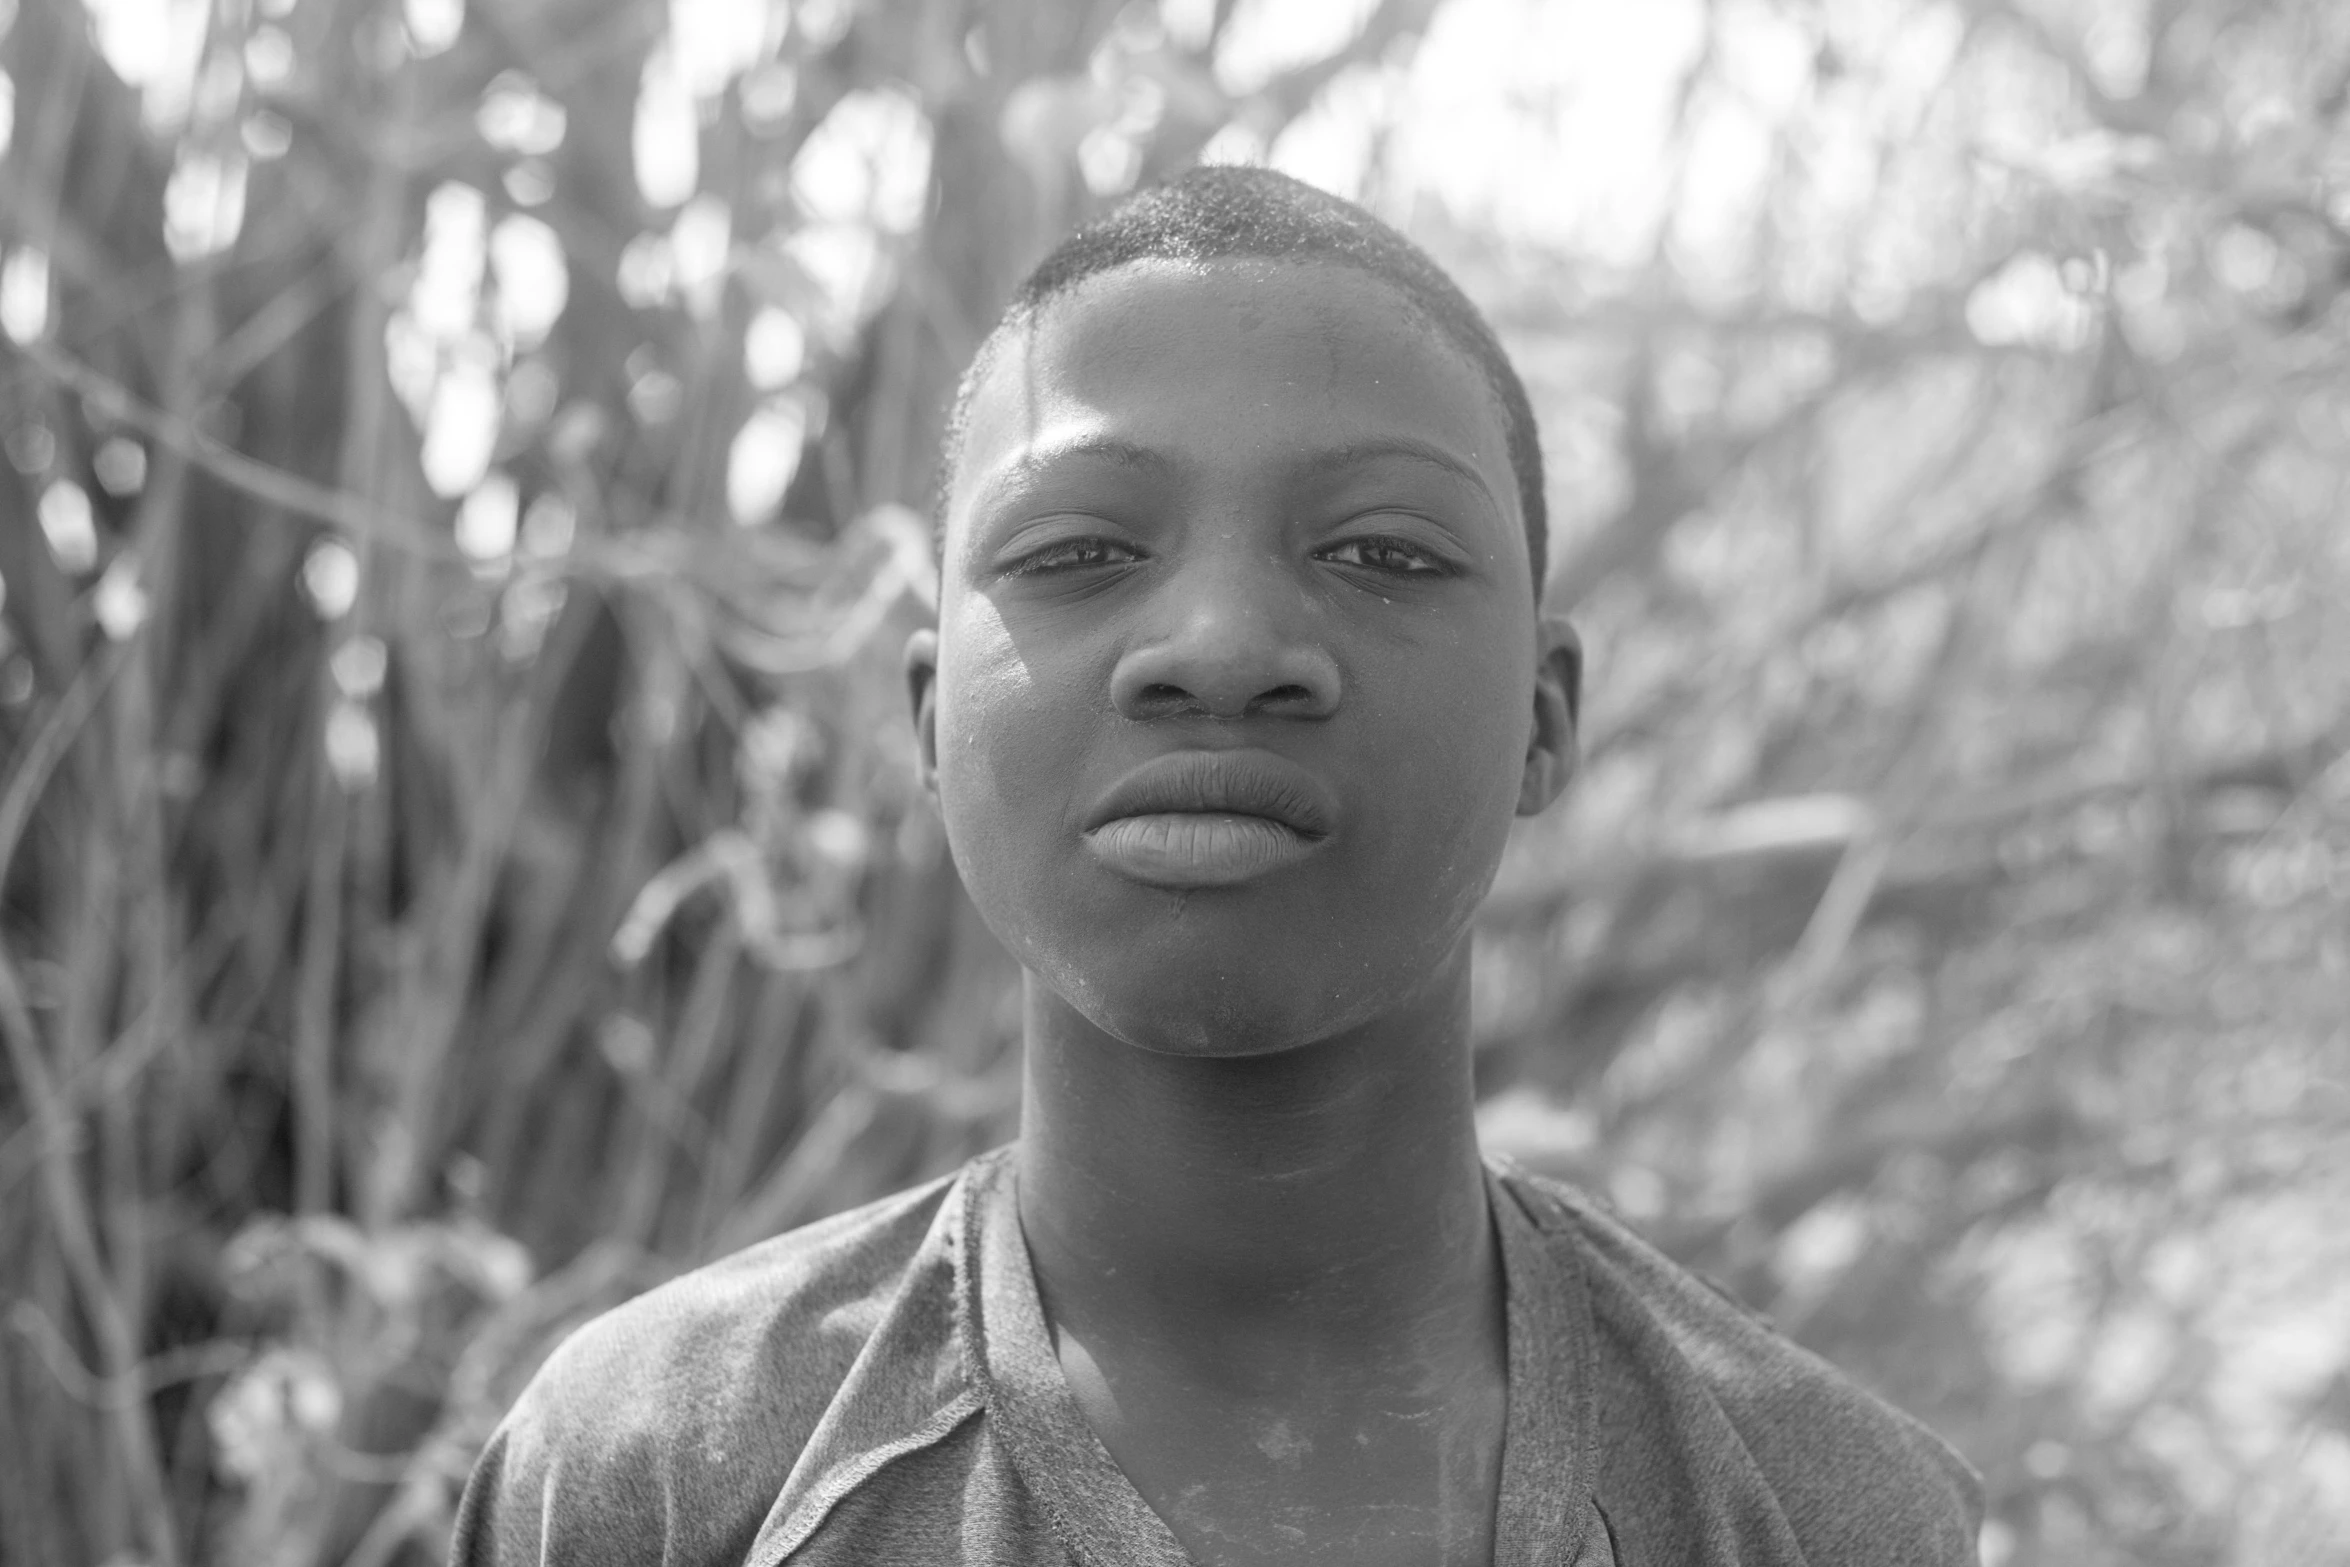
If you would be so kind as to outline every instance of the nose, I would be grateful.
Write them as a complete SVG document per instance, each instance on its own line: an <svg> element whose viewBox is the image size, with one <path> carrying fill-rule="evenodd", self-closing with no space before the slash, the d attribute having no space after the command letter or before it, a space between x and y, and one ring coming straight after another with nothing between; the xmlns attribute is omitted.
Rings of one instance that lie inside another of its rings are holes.
<svg viewBox="0 0 2350 1567"><path fill-rule="evenodd" d="M1120 715L1137 720L1191 715L1228 719L1254 715L1301 718L1327 717L1337 708L1342 686L1336 659L1312 634L1313 610L1277 560L1235 558L1219 566L1203 563L1177 573L1155 597L1152 629L1129 645L1112 672L1112 700Z"/></svg>

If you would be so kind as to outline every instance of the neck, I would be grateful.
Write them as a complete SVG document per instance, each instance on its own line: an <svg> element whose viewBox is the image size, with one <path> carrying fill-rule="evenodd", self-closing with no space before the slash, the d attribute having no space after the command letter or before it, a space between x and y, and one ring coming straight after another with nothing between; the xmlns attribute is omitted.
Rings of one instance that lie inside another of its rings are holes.
<svg viewBox="0 0 2350 1567"><path fill-rule="evenodd" d="M1403 1340L1490 1312L1498 1300L1499 1270L1474 1132L1465 954L1426 1002L1324 1042L1266 1055L1224 1059L1150 1053L1106 1036L1032 979L1027 990L1026 1096L1018 1162L1021 1221L1048 1313L1083 1339L1102 1326L1176 1346L1206 1334L1309 1340L1322 1353L1379 1355Z"/></svg>

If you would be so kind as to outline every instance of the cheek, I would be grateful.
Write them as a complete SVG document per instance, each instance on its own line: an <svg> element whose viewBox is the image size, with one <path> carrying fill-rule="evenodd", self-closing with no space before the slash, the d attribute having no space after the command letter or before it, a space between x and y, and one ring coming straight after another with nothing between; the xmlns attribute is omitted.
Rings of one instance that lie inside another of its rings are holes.
<svg viewBox="0 0 2350 1567"><path fill-rule="evenodd" d="M1081 749L1084 706L1066 672L1031 664L986 600L979 598L955 609L951 623L942 619L943 643L938 686L938 790L951 846L971 892L983 907L1001 902L1042 868L1044 844L1063 830L1069 811L1067 793Z"/></svg>
<svg viewBox="0 0 2350 1567"><path fill-rule="evenodd" d="M999 777L1006 764L1017 764L1028 744L1024 731L1049 719L1036 673L1022 659L1000 620L989 610L959 613L943 639L937 709L940 786L943 804L952 815L972 816L976 798L1001 794L1012 781Z"/></svg>
<svg viewBox="0 0 2350 1567"><path fill-rule="evenodd" d="M1394 896L1436 900L1429 910L1439 930L1469 918L1491 881L1514 818L1531 719L1533 685L1529 663L1512 648L1478 645L1448 650L1448 656L1416 659L1387 692L1391 710L1378 716L1389 733L1408 738L1376 773Z"/></svg>

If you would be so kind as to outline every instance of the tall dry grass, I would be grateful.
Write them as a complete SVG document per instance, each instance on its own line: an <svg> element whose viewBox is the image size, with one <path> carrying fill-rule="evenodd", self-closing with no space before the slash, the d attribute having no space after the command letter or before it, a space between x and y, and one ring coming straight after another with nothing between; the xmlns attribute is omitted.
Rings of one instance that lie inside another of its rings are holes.
<svg viewBox="0 0 2350 1567"><path fill-rule="evenodd" d="M1006 1133L1004 974L959 898L934 825L908 808L895 655L928 573L921 460L952 341L880 357L863 398L813 435L802 527L744 531L725 516L725 450L749 398L737 354L748 300L707 313L640 314L615 296L611 250L644 221L625 177L628 103L653 39L641 8L612 5L483 22L437 59L409 59L395 7L310 5L285 18L216 10L205 51L231 85L159 141L70 4L33 3L9 31L6 63L24 104L6 183L11 238L54 257L53 320L10 358L11 439L49 447L8 472L0 560L16 654L0 850L8 896L0 1003L12 1069L1 1168L12 1302L0 1373L0 1553L12 1560L398 1561L431 1555L472 1450L552 1332L669 1270L948 1165ZM551 216L573 250L562 331L531 358L558 393L499 443L537 524L504 559L467 558L420 469L418 429L394 394L386 343L436 182L486 171L473 109L491 76L522 68L570 109ZM210 155L244 161L246 220L230 245L192 259L167 254L156 222L173 163ZM754 211L762 172L854 85L850 60L810 54L797 107L754 148L737 123L726 195ZM265 31L291 43L296 80L275 95L234 76ZM252 158L240 135L263 112L293 129L284 157ZM95 559L61 561L44 539L73 538L72 496L87 497ZM819 370L867 352L854 323L813 347ZM960 280L974 301L1002 286L1001 267Z"/></svg>

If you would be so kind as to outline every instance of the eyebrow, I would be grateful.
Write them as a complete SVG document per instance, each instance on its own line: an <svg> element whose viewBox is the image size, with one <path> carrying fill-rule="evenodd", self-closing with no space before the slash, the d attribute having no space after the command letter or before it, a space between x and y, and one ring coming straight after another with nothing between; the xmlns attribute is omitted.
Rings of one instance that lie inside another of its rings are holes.
<svg viewBox="0 0 2350 1567"><path fill-rule="evenodd" d="M1173 458L1155 448L1114 437L1084 436L1025 451L990 477L981 493L1072 460L1090 460L1162 476L1171 475L1178 465ZM1440 445L1405 436L1393 436L1335 446L1307 457L1300 466L1302 476L1321 477L1380 458L1398 459L1432 467L1475 488L1498 510L1501 504L1482 475L1469 464Z"/></svg>
<svg viewBox="0 0 2350 1567"><path fill-rule="evenodd" d="M1171 476L1177 466L1174 460L1161 451L1130 441L1108 436L1080 436L1026 450L988 476L977 492L982 499L997 489L1071 461L1096 461L1117 467L1146 472L1159 477Z"/></svg>
<svg viewBox="0 0 2350 1567"><path fill-rule="evenodd" d="M1504 509L1483 476L1458 456L1439 445L1410 437L1395 436L1345 444L1311 456L1301 467L1307 475L1319 477L1378 458L1394 458L1430 466L1471 485L1499 510Z"/></svg>

